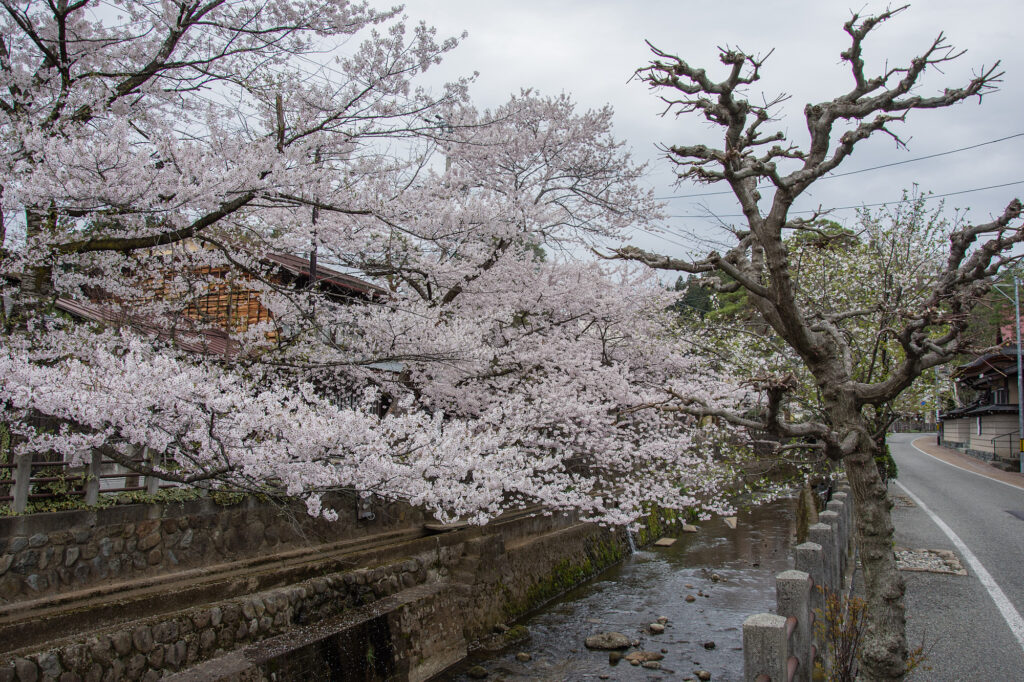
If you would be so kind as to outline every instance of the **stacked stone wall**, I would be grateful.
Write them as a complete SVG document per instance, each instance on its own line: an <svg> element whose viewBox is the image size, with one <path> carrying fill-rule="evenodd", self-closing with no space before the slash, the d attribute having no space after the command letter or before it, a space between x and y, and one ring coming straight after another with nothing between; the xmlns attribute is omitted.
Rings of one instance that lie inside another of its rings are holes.
<svg viewBox="0 0 1024 682"><path fill-rule="evenodd" d="M390 531L414 526L420 518L406 509L389 509L392 520L378 525L373 536L355 521L327 527L331 535L293 532L289 538L266 529L283 527L272 511L253 504L235 509L212 508L144 509L118 517L77 517L77 527L36 518L29 534L24 520L5 544L15 557L35 549L39 558L55 547L40 573L51 570L49 561L87 562L92 579L94 559L120 563L119 577L139 558L158 550L162 560L173 554L178 569L190 561L203 566L231 556L265 553L259 564L260 573L232 568L231 588L176 599L174 592L161 595L166 604L153 604L151 596L119 596L113 586L88 593L106 595L95 620L57 627L55 635L31 622L38 632L17 634L20 649L0 654L0 682L19 680L150 680L169 675L197 681L212 670L223 680L236 679L230 668L243 660L238 679L271 679L274 667L307 666L330 647L353 637L342 632L346 622L362 613L375 620L386 613L395 665L412 679L427 679L465 657L467 642L493 635L495 625L512 621L620 560L630 551L625 532L577 522L572 516L518 515L481 528L466 528L427 537ZM369 543L348 545L336 556L317 552L309 569L272 568L283 548L361 534ZM647 521L643 537L654 540L666 520L655 513ZM144 575L175 574L165 563L145 560ZM21 601L0 610L15 614L41 602ZM25 582L24 572L7 572ZM155 577L145 590L159 588ZM317 531L318 522L302 521Z"/></svg>
<svg viewBox="0 0 1024 682"><path fill-rule="evenodd" d="M323 576L292 585L148 619L137 620L123 626L110 628L73 641L55 643L43 650L21 655L15 651L0 659L0 682L59 680L63 682L117 680L154 680L245 645L282 634L298 627L325 620L352 608L369 603L423 583L428 579L428 568L421 560L410 558L385 565Z"/></svg>
<svg viewBox="0 0 1024 682"><path fill-rule="evenodd" d="M333 523L309 517L299 505L286 506L252 499L227 509L206 498L182 503L132 505L105 509L0 517L0 606L109 583L155 576L303 547L311 547L328 542L358 538L402 528L420 527L423 520L422 514L404 505L392 505L377 510L376 521L357 521L354 511Z"/></svg>

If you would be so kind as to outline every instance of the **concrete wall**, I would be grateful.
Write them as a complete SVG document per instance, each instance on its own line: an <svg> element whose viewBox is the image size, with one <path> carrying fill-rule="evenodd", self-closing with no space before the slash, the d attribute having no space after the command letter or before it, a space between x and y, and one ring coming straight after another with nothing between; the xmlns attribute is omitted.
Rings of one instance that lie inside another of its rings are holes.
<svg viewBox="0 0 1024 682"><path fill-rule="evenodd" d="M129 623L84 634L58 645L34 651L14 651L0 659L0 681L36 679L87 680L151 680L223 655L240 647L285 633L309 623L326 621L348 609L394 594L406 588L424 583L428 577L427 566L421 561L409 559L374 568L333 574L288 586L151 618L140 618Z"/></svg>
<svg viewBox="0 0 1024 682"><path fill-rule="evenodd" d="M331 523L309 517L301 505L284 505L250 499L227 508L205 498L179 503L126 505L110 508L0 517L0 606L127 580L153 578L171 573L298 548L371 536L384 532L422 527L423 514L404 505L377 506L374 521L357 521L354 500L338 499L339 521Z"/></svg>
<svg viewBox="0 0 1024 682"><path fill-rule="evenodd" d="M1017 435L1018 419L1016 414L998 414L982 416L982 433L978 435L976 419L972 419L970 438L967 448L974 454L990 459L997 455L1004 459L1010 457L1017 447ZM998 436L997 440L993 443L992 439Z"/></svg>
<svg viewBox="0 0 1024 682"><path fill-rule="evenodd" d="M943 421L943 443L951 447L957 447L965 444L969 441L970 435L970 431L973 425L973 420L965 418Z"/></svg>

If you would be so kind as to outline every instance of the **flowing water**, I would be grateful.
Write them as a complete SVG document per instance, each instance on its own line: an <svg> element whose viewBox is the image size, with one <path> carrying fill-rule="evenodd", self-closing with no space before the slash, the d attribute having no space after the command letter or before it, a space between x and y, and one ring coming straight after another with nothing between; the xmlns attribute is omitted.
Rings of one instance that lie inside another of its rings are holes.
<svg viewBox="0 0 1024 682"><path fill-rule="evenodd" d="M686 679L699 669L710 671L714 682L742 680L742 623L750 614L775 610L774 574L792 567L791 549L795 532L795 500L784 499L738 514L738 528L732 531L720 518L701 523L698 533L672 533L678 540L672 547L644 549L521 621L532 632L530 641L491 657L474 656L445 679L467 681L466 671L473 665L481 665L489 671L488 681L522 681L629 680ZM640 642L639 649L664 653L661 671L631 666L626 660L611 665L608 652L587 650L582 643L589 634L614 630ZM650 634L646 627L662 616L668 619L664 634ZM530 654L531 660L523 663L515 657L520 651ZM695 596L694 602L686 602L687 594Z"/></svg>

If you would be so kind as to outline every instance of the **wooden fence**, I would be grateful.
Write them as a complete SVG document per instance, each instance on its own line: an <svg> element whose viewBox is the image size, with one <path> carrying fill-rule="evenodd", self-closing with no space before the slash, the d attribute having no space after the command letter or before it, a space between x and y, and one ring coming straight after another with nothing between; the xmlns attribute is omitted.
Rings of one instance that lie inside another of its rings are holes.
<svg viewBox="0 0 1024 682"><path fill-rule="evenodd" d="M138 491L153 494L162 488L177 487L177 483L166 481L157 476L143 475L94 451L85 462L74 466L66 460L54 460L39 456L14 456L13 461L0 463L0 504L8 504L15 513L25 512L31 502L80 498L86 506L98 504L100 493L118 493ZM150 467L160 465L159 456L145 447L140 448L129 446L130 461Z"/></svg>

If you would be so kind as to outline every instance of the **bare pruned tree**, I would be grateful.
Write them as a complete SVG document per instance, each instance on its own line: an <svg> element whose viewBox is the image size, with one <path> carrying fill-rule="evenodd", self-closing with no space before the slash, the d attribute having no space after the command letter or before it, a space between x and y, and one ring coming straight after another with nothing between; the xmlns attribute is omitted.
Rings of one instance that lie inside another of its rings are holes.
<svg viewBox="0 0 1024 682"><path fill-rule="evenodd" d="M958 225L950 232L948 251L933 268L931 294L912 309L893 310L886 333L899 342L888 371L866 381L855 372L859 344L852 341L850 328L859 317L877 313L876 306L846 310L827 309L800 295L794 279L790 235L813 230L819 214L807 219L790 217L792 204L815 182L841 165L860 142L881 133L905 144L892 124L904 122L910 111L948 107L993 91L1001 76L998 63L981 69L964 85L927 97L916 92L923 74L961 56L942 34L905 66L890 67L875 77L866 73L862 49L871 31L906 8L900 7L871 16L854 15L844 25L851 42L841 56L850 68L854 86L845 94L803 108L810 140L805 149L789 141L783 132L770 132L773 106L780 101L750 102L744 92L759 79L766 59L737 49L721 49L719 57L727 72L720 81L681 58L651 46L655 58L636 75L663 98L667 113L699 115L722 130L722 146L678 144L663 148L682 179L727 184L742 207L745 225L732 231L731 248L687 261L625 245L610 256L641 262L653 268L701 274L724 290L746 289L750 302L769 327L793 349L814 379L821 396L824 419L787 420L784 407L795 386L783 378L765 382L766 401L759 418L707 409L698 399L679 397L678 409L696 414L713 414L737 424L759 428L785 438L799 438L844 467L854 494L858 537L868 603L868 625L862 648L862 678L874 680L899 680L905 675L907 654L903 584L892 549L893 531L886 489L874 461L884 448L884 434L874 433L865 411L893 400L926 370L949 361L965 347L968 313L989 288L1001 268L1021 257L1013 248L1023 241L1020 200L1013 199L1001 214L982 224ZM767 184L773 193L763 209L759 187Z"/></svg>

